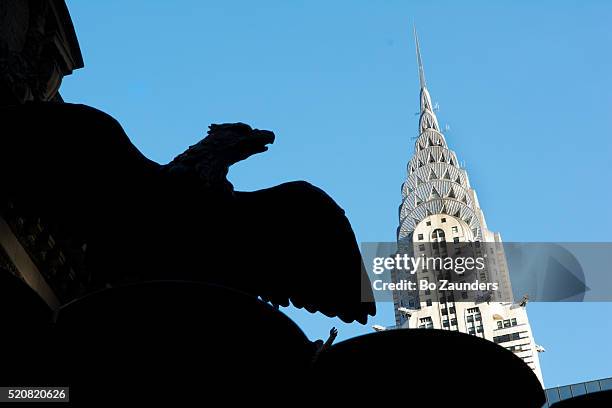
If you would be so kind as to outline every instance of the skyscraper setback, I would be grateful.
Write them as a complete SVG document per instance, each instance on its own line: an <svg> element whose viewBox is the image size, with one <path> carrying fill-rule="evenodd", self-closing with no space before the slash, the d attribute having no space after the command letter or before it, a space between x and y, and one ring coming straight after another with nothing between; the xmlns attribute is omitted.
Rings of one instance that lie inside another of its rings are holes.
<svg viewBox="0 0 612 408"><path fill-rule="evenodd" d="M399 225L397 235L399 252L409 252L413 256L449 256L449 247L456 255L462 246L487 258L487 269L480 272L478 278L483 281L495 281L499 283L499 290L482 299L466 298L465 293L454 291L422 291L418 294L399 291L394 292L394 305L397 328L430 328L459 331L492 341L513 352L527 363L542 382L538 353L526 312L526 301L514 302L512 298L512 289L500 234L488 229L474 189L470 185L466 170L461 167L454 151L450 150L439 125L427 86L418 37L414 30L420 88L420 118L414 154L407 166L408 176L402 187L402 202L399 213ZM449 277L443 271L420 268L412 279L439 282ZM395 282L407 277L397 271L392 275Z"/></svg>

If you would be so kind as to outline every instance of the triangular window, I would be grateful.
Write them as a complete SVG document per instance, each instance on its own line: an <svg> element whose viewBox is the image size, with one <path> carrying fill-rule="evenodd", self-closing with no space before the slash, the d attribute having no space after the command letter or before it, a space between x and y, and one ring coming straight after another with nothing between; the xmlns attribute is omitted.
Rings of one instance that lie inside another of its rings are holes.
<svg viewBox="0 0 612 408"><path fill-rule="evenodd" d="M430 171L429 180L437 179L437 176L433 170L433 169Z"/></svg>
<svg viewBox="0 0 612 408"><path fill-rule="evenodd" d="M447 169L443 177L443 179L450 180L451 180L451 177L448 169Z"/></svg>
<svg viewBox="0 0 612 408"><path fill-rule="evenodd" d="M449 198L456 198L456 196L455 196L453 188L451 187L450 191L448 195Z"/></svg>
<svg viewBox="0 0 612 408"><path fill-rule="evenodd" d="M436 189L434 188L436 187L432 187L431 198L440 198L440 196Z"/></svg>

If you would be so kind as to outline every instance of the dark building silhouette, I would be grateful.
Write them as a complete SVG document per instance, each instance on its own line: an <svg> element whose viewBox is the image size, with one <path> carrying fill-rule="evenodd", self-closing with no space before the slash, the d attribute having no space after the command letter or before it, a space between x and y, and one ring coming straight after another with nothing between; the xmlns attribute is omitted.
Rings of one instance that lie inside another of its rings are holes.
<svg viewBox="0 0 612 408"><path fill-rule="evenodd" d="M62 102L58 92L63 76L71 74L73 70L83 67L83 61L73 25L64 0L5 0L0 3L0 106L14 105L29 102ZM78 293L84 282L78 282L76 274L83 257L83 249L68 240L62 240L53 234L54 226L40 218L40 214L30 211L4 194L0 198L0 266L25 282L52 308L59 306L62 300ZM3 137L10 131L6 125L3 129ZM11 174L12 179L19 179L19 174Z"/></svg>

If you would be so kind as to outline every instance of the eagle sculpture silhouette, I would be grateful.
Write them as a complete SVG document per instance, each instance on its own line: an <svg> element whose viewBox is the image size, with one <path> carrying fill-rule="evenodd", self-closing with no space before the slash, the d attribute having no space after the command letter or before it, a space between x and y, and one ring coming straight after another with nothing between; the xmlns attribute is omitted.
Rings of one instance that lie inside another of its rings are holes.
<svg viewBox="0 0 612 408"><path fill-rule="evenodd" d="M167 279L202 281L234 288L279 305L293 304L300 308L363 323L376 312L374 303L362 301L373 297L351 226L343 211L324 191L305 182L292 182L253 192L236 192L226 177L230 165L266 150L275 139L271 131L254 129L243 123L211 125L205 138L164 166L149 160L132 144L118 122L103 112L83 105L44 103L31 103L0 109L0 117L5 131L0 138L0 182L6 199L39 216L54 227L54 235L84 250L83 267L76 271L86 283L85 292L126 282Z"/></svg>

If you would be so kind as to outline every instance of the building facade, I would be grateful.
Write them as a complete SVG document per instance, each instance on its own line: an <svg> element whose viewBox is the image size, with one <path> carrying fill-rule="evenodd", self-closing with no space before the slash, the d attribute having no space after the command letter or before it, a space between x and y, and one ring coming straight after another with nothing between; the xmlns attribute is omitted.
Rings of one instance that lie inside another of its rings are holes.
<svg viewBox="0 0 612 408"><path fill-rule="evenodd" d="M612 378L606 378L602 379L568 385L549 388L545 390L546 396L546 402L543 406L543 408L547 408L557 402L578 397L585 395L598 393L604 391L612 392Z"/></svg>
<svg viewBox="0 0 612 408"><path fill-rule="evenodd" d="M64 0L13 0L0 2L0 108L30 102L63 102L59 89L63 78L84 65L79 45L70 15ZM57 232L57 226L40 214L40 209L34 208L36 204L20 202L4 189L0 197L0 274L9 274L24 282L52 309L82 293L86 280L83 263L85 248L82 243L73 242L68 238ZM12 293L13 288L5 285L0 292L5 297ZM3 126L2 133L20 131Z"/></svg>
<svg viewBox="0 0 612 408"><path fill-rule="evenodd" d="M450 150L439 125L426 82L418 39L415 32L415 37L420 87L420 108L419 131L415 146L415 152L407 167L408 176L402 187L402 203L399 210L398 251L411 256L438 257L463 256L467 253L486 258L486 268L476 273L475 278L482 282L498 282L498 289L492 292L485 292L478 298L468 298L464 291L420 291L418 295L404 292L394 292L396 328L430 328L459 331L492 341L513 352L527 364L542 382L542 377L538 355L539 346L535 344L526 311L526 299L515 303L512 297L512 289L500 234L488 229L475 190L471 187L466 170L462 168L454 151ZM461 282L464 277L439 270L420 268L410 277L405 272L394 271L393 280L398 282L405 279L424 280L431 282L452 281Z"/></svg>

